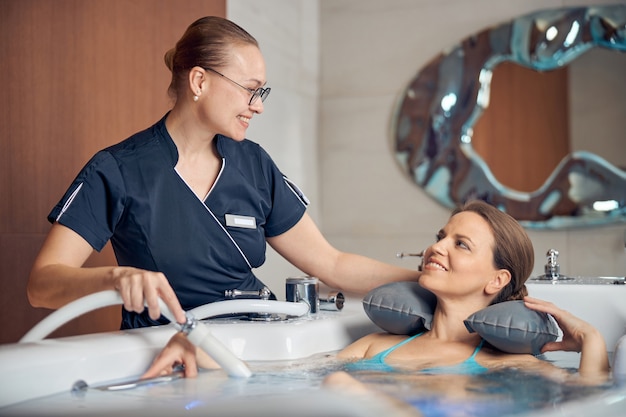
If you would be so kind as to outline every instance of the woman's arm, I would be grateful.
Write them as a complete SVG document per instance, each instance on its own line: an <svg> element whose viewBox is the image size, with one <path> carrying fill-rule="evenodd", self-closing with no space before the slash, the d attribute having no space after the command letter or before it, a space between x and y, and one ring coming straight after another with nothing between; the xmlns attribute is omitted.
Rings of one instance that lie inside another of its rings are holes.
<svg viewBox="0 0 626 417"><path fill-rule="evenodd" d="M548 343L542 348L542 352L562 350L565 351L573 351L581 353L579 368L579 374L582 376L595 377L604 377L608 376L610 370L607 351L606 344L602 335L597 329L590 324L580 319L568 312L557 307L552 303L525 296L524 300L527 307L537 311L540 311L552 315L563 332L563 337L561 341Z"/></svg>
<svg viewBox="0 0 626 417"><path fill-rule="evenodd" d="M411 270L388 264L359 255L342 252L336 249L326 240L310 217L306 212L299 222L288 231L276 237L268 238L268 243L282 256L305 273L318 278L325 284L330 287L352 292L363 293L386 283L396 281L416 281L419 276L418 270Z"/></svg>
<svg viewBox="0 0 626 417"><path fill-rule="evenodd" d="M55 309L84 296L101 291L114 289L120 292L126 309L130 311L141 312L144 308L144 301L148 305L151 318L156 319L160 316L158 298L162 299L179 322L185 322L186 317L173 290L162 273L142 270L136 268L113 266L86 268L82 266L94 250L89 243L74 231L62 225L54 223L32 267L27 287L29 302L35 307L42 307Z"/></svg>

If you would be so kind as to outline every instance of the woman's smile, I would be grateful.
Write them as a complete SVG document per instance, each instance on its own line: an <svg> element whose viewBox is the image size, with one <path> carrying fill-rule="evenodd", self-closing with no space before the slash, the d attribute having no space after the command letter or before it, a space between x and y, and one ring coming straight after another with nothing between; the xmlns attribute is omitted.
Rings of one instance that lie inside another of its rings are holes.
<svg viewBox="0 0 626 417"><path fill-rule="evenodd" d="M432 258L431 257L425 265L424 264L424 269L432 270L436 270L447 271L447 268L444 266L439 262Z"/></svg>

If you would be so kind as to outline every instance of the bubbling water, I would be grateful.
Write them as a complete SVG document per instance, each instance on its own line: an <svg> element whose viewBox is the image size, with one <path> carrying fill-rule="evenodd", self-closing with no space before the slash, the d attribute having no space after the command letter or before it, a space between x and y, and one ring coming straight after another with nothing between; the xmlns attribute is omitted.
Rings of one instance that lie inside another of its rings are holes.
<svg viewBox="0 0 626 417"><path fill-rule="evenodd" d="M557 382L544 376L513 368L490 370L478 375L429 374L402 372L352 372L353 377L375 391L383 393L412 405L420 411L424 417L455 416L499 417L537 410L553 409L569 401L576 400L598 394L611 388L611 384L589 386L570 382Z"/></svg>
<svg viewBox="0 0 626 417"><path fill-rule="evenodd" d="M243 415L266 416L297 415L311 417L340 415L344 416L417 415L424 417L500 417L546 410L560 411L561 406L612 390L612 382L601 385L585 385L576 378L564 378L561 383L521 369L493 369L478 375L430 374L406 370L387 371L354 370L348 362L337 359L334 353L327 353L296 360L282 361L253 361L247 362L253 374L250 378L232 378L223 370L201 370L197 378L183 378L161 383L140 385L132 389L117 391L105 391L98 389L88 389L35 399L0 410L1 416L30 416L43 415L50 417L123 415L128 416L221 415L238 417ZM355 391L325 382L327 376L344 370L365 389ZM554 363L574 375L576 368Z"/></svg>
<svg viewBox="0 0 626 417"><path fill-rule="evenodd" d="M286 390L304 390L323 386L323 379L334 372L345 371L373 392L383 394L411 405L425 417L498 417L542 410L553 410L568 402L582 399L606 392L614 386L612 382L589 385L575 378L576 369L571 360L552 361L573 376L560 382L539 374L516 368L497 368L477 375L432 374L401 370L389 371L356 370L331 354L315 355L302 361L260 362L250 364L254 374L247 383L252 393L256 385L260 394L269 385L274 387L281 386Z"/></svg>

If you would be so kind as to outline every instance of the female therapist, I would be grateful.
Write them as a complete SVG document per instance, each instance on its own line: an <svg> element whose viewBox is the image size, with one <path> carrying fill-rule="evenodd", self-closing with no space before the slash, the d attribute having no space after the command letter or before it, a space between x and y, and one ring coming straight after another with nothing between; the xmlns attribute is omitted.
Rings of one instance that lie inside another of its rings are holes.
<svg viewBox="0 0 626 417"><path fill-rule="evenodd" d="M265 263L266 241L281 255L303 272L316 277L329 286L347 291L365 292L386 282L417 279L417 272L337 250L327 242L306 212L307 198L279 169L260 145L244 138L254 116L262 114L270 89L266 84L265 63L256 40L237 24L219 17L204 17L191 24L173 49L166 53L165 62L172 74L169 90L174 106L157 123L119 143L98 152L83 168L48 217L52 226L31 271L27 290L30 303L36 307L58 308L71 301L94 292L116 289L123 299L122 328L135 328L168 322L159 314L158 297L162 299L179 322L185 322L184 310L224 299L225 289L258 290L265 286L251 271ZM100 251L110 240L119 265L89 268L82 266L94 250Z"/></svg>

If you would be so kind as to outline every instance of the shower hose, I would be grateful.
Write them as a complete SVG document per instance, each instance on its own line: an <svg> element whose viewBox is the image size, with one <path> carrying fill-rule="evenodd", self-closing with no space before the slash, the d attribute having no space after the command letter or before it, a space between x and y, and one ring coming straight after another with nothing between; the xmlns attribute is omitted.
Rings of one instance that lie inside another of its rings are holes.
<svg viewBox="0 0 626 417"><path fill-rule="evenodd" d="M178 331L184 332L192 343L202 349L209 355L232 377L246 378L251 376L251 372L246 364L233 353L210 332L208 325L199 320L221 315L230 314L253 313L282 314L299 317L309 312L309 306L303 302L289 302L270 300L244 299L216 302L197 307L186 312L187 322L183 324L177 323L169 309L160 298L159 305L162 313ZM83 297L68 304L52 313L40 322L21 338L19 343L34 342L42 340L59 327L84 313L104 307L123 304L123 300L118 292L114 290L109 290L96 293Z"/></svg>

